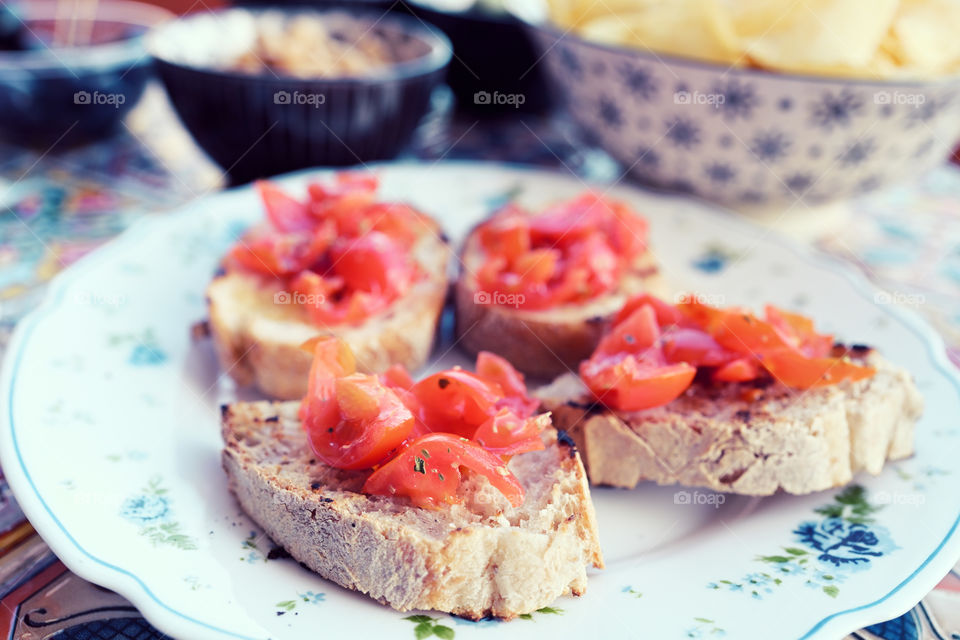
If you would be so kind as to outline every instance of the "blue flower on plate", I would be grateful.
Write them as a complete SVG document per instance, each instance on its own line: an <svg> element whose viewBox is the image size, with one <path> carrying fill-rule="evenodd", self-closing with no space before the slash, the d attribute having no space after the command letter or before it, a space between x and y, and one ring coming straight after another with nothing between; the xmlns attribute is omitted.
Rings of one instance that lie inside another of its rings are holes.
<svg viewBox="0 0 960 640"><path fill-rule="evenodd" d="M129 364L136 366L149 366L158 365L166 362L167 358L166 354L157 347L143 344L138 344L134 346L129 358Z"/></svg>
<svg viewBox="0 0 960 640"><path fill-rule="evenodd" d="M816 522L804 522L793 532L802 543L822 553L817 558L822 562L831 564L838 568L858 570L869 566L871 559L880 557L896 548L889 536L885 528L861 523L852 523L842 518L835 517Z"/></svg>
<svg viewBox="0 0 960 640"><path fill-rule="evenodd" d="M125 499L120 508L121 516L135 523L142 525L148 525L165 519L169 512L169 503L165 497L152 494L142 494Z"/></svg>

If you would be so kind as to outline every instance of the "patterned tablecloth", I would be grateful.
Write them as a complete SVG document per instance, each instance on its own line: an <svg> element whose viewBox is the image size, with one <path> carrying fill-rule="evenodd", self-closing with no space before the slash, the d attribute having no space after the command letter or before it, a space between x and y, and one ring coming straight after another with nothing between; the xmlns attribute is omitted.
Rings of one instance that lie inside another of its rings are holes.
<svg viewBox="0 0 960 640"><path fill-rule="evenodd" d="M142 216L161 215L175 205L223 187L220 171L200 154L171 113L160 88L153 87L130 116L123 134L96 146L43 153L0 146L0 354L15 323L38 302L50 278ZM886 291L877 302L912 306L943 334L952 360L960 366L960 168L946 165L913 183L894 187L847 204L844 216L827 231L807 230L802 235L823 250L853 264ZM0 475L0 632L10 639L103 640L163 638L122 597L90 584L66 570L27 523ZM434 115L424 127L409 155L432 159L449 158L485 159L564 167L594 180L618 178L618 166L608 156L577 141L574 128L565 119L516 118L492 123L447 117L449 99L441 95ZM853 634L853 638L960 640L960 564L927 598L908 614Z"/></svg>

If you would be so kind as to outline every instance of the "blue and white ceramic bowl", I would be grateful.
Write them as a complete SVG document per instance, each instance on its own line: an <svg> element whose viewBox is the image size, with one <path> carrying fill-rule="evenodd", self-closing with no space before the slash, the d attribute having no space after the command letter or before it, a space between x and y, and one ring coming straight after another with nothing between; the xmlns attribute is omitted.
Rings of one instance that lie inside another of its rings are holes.
<svg viewBox="0 0 960 640"><path fill-rule="evenodd" d="M806 76L737 68L590 42L533 20L525 20L535 43L539 46L550 78L589 137L627 167L631 175L644 183L692 194L739 209L783 209L799 205L815 205L869 191L889 183L909 178L943 162L960 138L960 77L928 82L878 81Z"/></svg>

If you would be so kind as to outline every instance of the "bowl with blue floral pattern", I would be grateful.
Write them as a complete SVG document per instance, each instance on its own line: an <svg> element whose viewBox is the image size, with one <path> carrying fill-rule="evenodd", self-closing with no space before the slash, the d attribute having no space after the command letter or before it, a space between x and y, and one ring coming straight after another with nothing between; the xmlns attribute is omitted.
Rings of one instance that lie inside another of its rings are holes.
<svg viewBox="0 0 960 640"><path fill-rule="evenodd" d="M882 81L797 75L750 68L736 68L641 50L595 43L541 22L525 21L540 52L551 82L588 138L616 158L634 178L649 185L690 194L739 209L783 209L816 205L853 196L917 175L943 162L960 139L960 77L931 81Z"/></svg>

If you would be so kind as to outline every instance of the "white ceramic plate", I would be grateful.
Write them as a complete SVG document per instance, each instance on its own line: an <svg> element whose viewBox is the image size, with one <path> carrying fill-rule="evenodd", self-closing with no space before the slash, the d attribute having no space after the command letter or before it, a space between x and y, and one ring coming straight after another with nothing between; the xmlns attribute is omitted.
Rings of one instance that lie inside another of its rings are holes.
<svg viewBox="0 0 960 640"><path fill-rule="evenodd" d="M859 490L753 499L647 485L633 491L598 489L594 493L608 569L593 573L585 597L559 599L552 608L512 622L470 622L435 613L399 613L327 582L288 559L265 559L272 545L243 515L228 492L219 461L219 404L235 396L219 376L209 344L190 342L189 325L204 316L204 287L221 255L242 228L262 215L255 194L248 188L205 198L175 213L143 222L57 279L42 307L21 323L10 347L3 374L2 465L21 505L42 536L74 572L128 596L159 629L181 639L358 637L441 638L582 637L829 638L903 613L930 590L960 556L960 496L952 471L960 438L960 385L934 332L914 316L891 306L847 270L702 204L619 186L611 191L649 215L656 254L678 289L695 290L716 304L776 304L810 313L841 339L872 344L913 373L927 401L914 458L891 466L879 477L857 477ZM583 190L578 178L496 165L455 163L439 165L384 165L379 168L386 197L409 200L439 219L454 240L509 196L538 204ZM447 366L465 360L453 349L434 365ZM306 174L282 180L293 191L303 188Z"/></svg>

